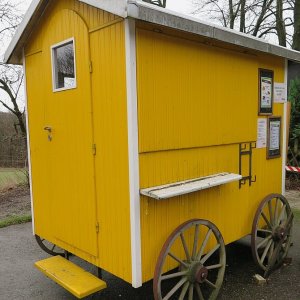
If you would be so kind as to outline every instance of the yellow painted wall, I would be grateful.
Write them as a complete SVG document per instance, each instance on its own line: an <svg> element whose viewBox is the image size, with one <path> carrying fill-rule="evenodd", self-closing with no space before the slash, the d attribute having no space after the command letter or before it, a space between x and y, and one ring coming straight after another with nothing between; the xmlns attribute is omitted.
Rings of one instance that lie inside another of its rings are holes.
<svg viewBox="0 0 300 300"><path fill-rule="evenodd" d="M27 83L30 135L35 223L36 234L59 245L69 251L131 283L131 265L128 175L128 160L126 94L124 21L115 16L74 0L64 1L52 1L25 48L27 75ZM51 71L50 46L74 36L76 48L77 89L53 93ZM43 128L52 124L55 130L52 143L48 143L47 136ZM97 154L93 157L92 144L96 144ZM95 234L97 222L99 223L99 235ZM60 140L60 133L66 140ZM72 149L64 149L69 144ZM82 245L83 250L77 246Z"/></svg>
<svg viewBox="0 0 300 300"><path fill-rule="evenodd" d="M131 278L130 220L128 162L126 85L125 50L124 21L113 26L107 27L102 30L92 33L90 37L91 45L91 55L93 63L93 74L92 78L93 100L94 123L95 141L97 145L97 154L95 159L98 206L100 227L99 242L99 259L103 268L130 282Z"/></svg>
<svg viewBox="0 0 300 300"><path fill-rule="evenodd" d="M220 43L215 45L194 37L174 32L163 33L163 28L153 31L141 23L137 30L137 64L138 86L139 130L140 187L145 188L224 172L239 173L239 143L243 142L256 141L258 112L258 67L274 70L275 82L284 82L284 59L255 53L242 53L243 49L223 49ZM187 195L160 201L141 196L142 252L143 282L153 277L156 260L163 244L171 232L180 224L190 219L197 218L208 219L217 225L223 236L226 244L236 240L250 233L254 215L260 201L271 192L281 192L281 174L282 158L266 160L266 149L253 149L253 175L257 175L257 182L250 187L246 185L239 189L238 182L232 183ZM283 105L274 104L274 115L281 116L283 112ZM243 166L243 175L247 175L248 168Z"/></svg>

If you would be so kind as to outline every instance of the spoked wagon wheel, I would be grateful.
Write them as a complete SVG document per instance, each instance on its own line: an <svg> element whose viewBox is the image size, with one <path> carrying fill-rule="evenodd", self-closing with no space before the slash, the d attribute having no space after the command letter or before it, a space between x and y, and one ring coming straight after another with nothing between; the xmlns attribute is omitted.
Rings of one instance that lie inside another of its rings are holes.
<svg viewBox="0 0 300 300"><path fill-rule="evenodd" d="M254 260L261 269L265 271L265 278L269 275L271 271L279 267L283 263L284 259L287 255L291 242L291 236L293 220L293 214L288 202L285 197L279 194L271 194L264 198L257 211L253 222L251 238L251 242L252 252Z"/></svg>
<svg viewBox="0 0 300 300"><path fill-rule="evenodd" d="M216 299L222 284L225 270L226 260L225 245L221 234L215 225L206 220L195 219L186 222L176 228L166 241L161 251L157 261L153 282L153 290L155 300L163 300L174 299L178 300L189 299L187 300L197 299L201 300L208 299Z"/></svg>
<svg viewBox="0 0 300 300"><path fill-rule="evenodd" d="M47 253L53 256L55 256L59 255L64 256L64 251L61 249L56 245L44 239L43 239L37 235L35 235L36 240L38 244L42 249L43 250Z"/></svg>

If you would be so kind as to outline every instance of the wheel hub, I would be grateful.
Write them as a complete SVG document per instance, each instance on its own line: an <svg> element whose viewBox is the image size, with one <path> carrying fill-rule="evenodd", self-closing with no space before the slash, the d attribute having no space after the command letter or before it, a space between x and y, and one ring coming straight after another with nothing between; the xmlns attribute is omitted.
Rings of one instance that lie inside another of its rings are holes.
<svg viewBox="0 0 300 300"><path fill-rule="evenodd" d="M206 280L208 276L208 272L207 268L205 268L204 266L200 268L197 272L196 276L196 280L198 283L202 283Z"/></svg>
<svg viewBox="0 0 300 300"><path fill-rule="evenodd" d="M284 239L286 236L286 232L285 228L284 228L280 226L278 226L275 230L273 234L273 238L275 241L279 241Z"/></svg>
<svg viewBox="0 0 300 300"><path fill-rule="evenodd" d="M208 275L208 269L203 266L200 262L193 262L191 265L187 274L188 276L188 280L192 283L199 282L197 283L202 283L207 279Z"/></svg>

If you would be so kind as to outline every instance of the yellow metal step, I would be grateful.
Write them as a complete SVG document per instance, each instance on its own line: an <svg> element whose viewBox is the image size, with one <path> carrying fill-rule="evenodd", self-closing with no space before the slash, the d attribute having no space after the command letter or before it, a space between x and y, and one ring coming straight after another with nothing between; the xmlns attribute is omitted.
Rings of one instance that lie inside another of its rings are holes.
<svg viewBox="0 0 300 300"><path fill-rule="evenodd" d="M36 262L35 265L39 270L58 284L63 287L75 296L80 299L106 288L106 283L100 279L89 273L71 262L60 256L55 256Z"/></svg>

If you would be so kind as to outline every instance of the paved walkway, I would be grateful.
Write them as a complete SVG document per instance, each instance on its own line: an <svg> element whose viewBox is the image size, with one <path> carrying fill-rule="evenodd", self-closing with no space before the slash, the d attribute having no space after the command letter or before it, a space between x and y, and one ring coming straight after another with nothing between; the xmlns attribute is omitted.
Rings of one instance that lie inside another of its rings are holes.
<svg viewBox="0 0 300 300"><path fill-rule="evenodd" d="M292 209L296 209L300 210L300 191L292 190L288 190L290 191L286 191L286 195L285 195L289 202Z"/></svg>

